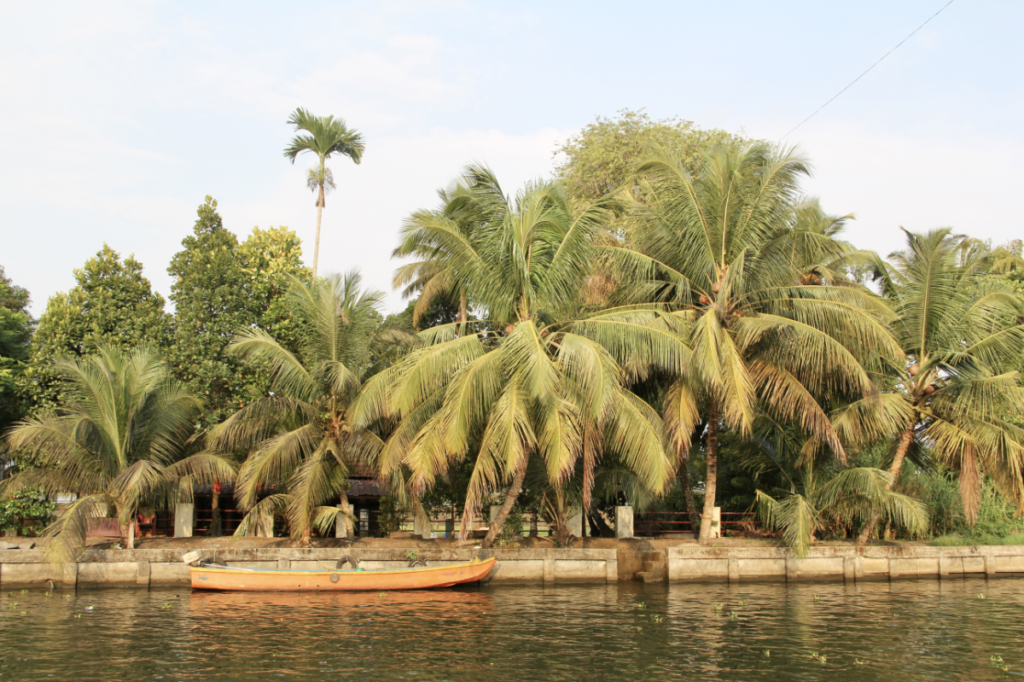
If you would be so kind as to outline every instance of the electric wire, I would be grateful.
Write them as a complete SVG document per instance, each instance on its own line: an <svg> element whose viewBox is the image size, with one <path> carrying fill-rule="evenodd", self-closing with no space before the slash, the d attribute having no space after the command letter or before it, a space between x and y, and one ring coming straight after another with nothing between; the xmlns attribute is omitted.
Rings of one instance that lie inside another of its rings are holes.
<svg viewBox="0 0 1024 682"><path fill-rule="evenodd" d="M950 0L918 27L856 78L806 118L779 139L780 142L790 135L822 110L829 104L836 99L873 69L926 25L944 11L955 0Z"/></svg>

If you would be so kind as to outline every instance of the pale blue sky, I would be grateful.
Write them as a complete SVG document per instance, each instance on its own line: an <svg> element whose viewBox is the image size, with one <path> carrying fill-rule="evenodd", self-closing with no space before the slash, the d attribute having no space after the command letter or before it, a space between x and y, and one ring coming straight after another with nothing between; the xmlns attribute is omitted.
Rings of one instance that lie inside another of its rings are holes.
<svg viewBox="0 0 1024 682"><path fill-rule="evenodd" d="M226 226L243 238L253 226L288 225L300 233L310 262L316 209L303 179L308 159L291 166L280 153L292 133L284 120L297 105L343 117L366 136L367 150L362 166L336 160L333 167L340 189L327 200L321 249L322 272L360 267L371 284L390 292L391 252L403 216L435 201L434 192L470 160L494 166L508 191L530 178L550 174L555 144L594 119L626 107L777 140L945 4L945 0L886 2L588 2L252 3L4 3L0 8L0 261L14 281L30 290L37 316L50 295L73 286L73 271L106 242L123 254L136 253L158 292L169 294L168 262L194 223L195 208L208 193L218 199ZM848 237L860 246L887 252L899 246L899 224L918 231L942 225L999 242L1021 236L1017 197L1024 185L1021 76L1024 3L959 0L789 139L812 159L816 175L805 185L831 211L858 215Z"/></svg>

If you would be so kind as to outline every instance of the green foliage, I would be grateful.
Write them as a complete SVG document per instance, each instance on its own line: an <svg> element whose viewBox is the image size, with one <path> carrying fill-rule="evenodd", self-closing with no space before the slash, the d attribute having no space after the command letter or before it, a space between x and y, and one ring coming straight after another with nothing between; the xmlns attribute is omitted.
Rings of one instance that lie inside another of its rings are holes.
<svg viewBox="0 0 1024 682"><path fill-rule="evenodd" d="M300 241L294 232L285 227L262 229L256 227L240 246L235 235L224 227L214 199L207 197L199 209L193 233L183 240L183 250L175 255L167 272L175 277L171 297L176 309L168 359L175 373L205 405L200 422L205 426L216 424L249 402L266 395L270 381L266 369L256 364L244 364L226 352L235 334L255 328L262 329L290 349L296 349L300 332L284 296L291 276L308 277L310 272L302 263Z"/></svg>
<svg viewBox="0 0 1024 682"><path fill-rule="evenodd" d="M385 495L380 500L378 522L382 533L386 536L391 533L399 531L405 523L409 520L411 512L407 506L403 504L399 498L389 495Z"/></svg>
<svg viewBox="0 0 1024 682"><path fill-rule="evenodd" d="M30 342L33 329L32 321L27 309L29 302L29 294L25 289L14 284L6 277L3 267L0 265L0 433L5 432L12 423L23 416L26 405L17 388L18 381L25 370L30 350Z"/></svg>
<svg viewBox="0 0 1024 682"><path fill-rule="evenodd" d="M931 519L930 532L932 537L957 537L964 540L964 544L1002 544L1002 540L1024 532L1024 520L1017 517L1015 507L999 491L990 479L982 480L977 520L973 526L967 522L956 473L943 467L916 477L916 484L910 490L928 507Z"/></svg>
<svg viewBox="0 0 1024 682"><path fill-rule="evenodd" d="M297 349L300 341L299 326L285 296L289 285L289 275L308 281L312 271L303 264L301 242L295 232L285 226L263 229L256 227L238 248L237 257L246 281L245 286L248 298L255 308L255 324L270 334L288 348Z"/></svg>
<svg viewBox="0 0 1024 682"><path fill-rule="evenodd" d="M55 502L50 501L40 489L31 487L21 489L10 499L0 500L0 530L17 530L22 535L27 531L36 532L46 525L51 519L57 506Z"/></svg>
<svg viewBox="0 0 1024 682"><path fill-rule="evenodd" d="M33 337L30 362L22 384L24 392L37 408L52 408L64 401L63 388L54 361L60 359L74 359L94 353L101 344L126 350L141 345L160 347L166 344L170 318L164 311L164 299L152 290L150 283L142 274L142 264L130 256L124 260L105 243L103 248L80 269L74 270L77 285L66 294L59 293L50 298Z"/></svg>
<svg viewBox="0 0 1024 682"><path fill-rule="evenodd" d="M585 206L625 187L633 187L637 168L649 157L651 146L656 145L679 156L690 173L696 175L701 171L706 155L718 146L738 146L746 141L743 137L716 129L701 129L692 122L676 118L653 120L643 111L623 109L613 118L598 117L581 131L564 142L556 151L556 158L564 157L555 170L556 176L565 188L570 201L575 208Z"/></svg>

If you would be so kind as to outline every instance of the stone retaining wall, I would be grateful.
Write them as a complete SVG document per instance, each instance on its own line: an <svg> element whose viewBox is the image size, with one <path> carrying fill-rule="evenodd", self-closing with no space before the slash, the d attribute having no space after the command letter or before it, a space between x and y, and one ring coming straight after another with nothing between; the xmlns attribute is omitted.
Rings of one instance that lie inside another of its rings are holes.
<svg viewBox="0 0 1024 682"><path fill-rule="evenodd" d="M959 578L969 575L992 577L999 575L1024 574L1024 547L1013 546L941 547L923 546L813 547L805 558L797 559L789 549L772 547L728 548L713 548L697 546L678 546L668 549L668 578L670 582L703 581L742 581L839 580L852 581L912 578Z"/></svg>
<svg viewBox="0 0 1024 682"><path fill-rule="evenodd" d="M912 578L959 578L972 575L986 577L1024 574L1024 547L1008 546L952 547L910 546L822 546L812 548L806 557L798 560L789 549L769 546L733 547L702 547L691 543L658 550L639 544L615 549L511 549L483 550L448 548L415 548L416 556L432 565L445 565L494 556L499 563L485 582L504 583L528 582L564 584L590 582L610 583L636 579L677 582L698 581L882 580ZM117 584L154 585L188 584L190 574L180 558L189 548L172 549L88 550L76 563L61 568L48 564L41 550L0 550L0 587L52 582L64 586ZM347 555L356 559L364 569L406 567L410 548L278 548L201 550L214 563L243 567L313 569L334 567L339 559Z"/></svg>
<svg viewBox="0 0 1024 682"><path fill-rule="evenodd" d="M65 586L118 584L155 585L188 584L190 572L180 559L187 549L140 549L136 550L90 550L84 553L77 563L58 568L47 563L42 550L0 550L0 588L10 585L39 584L49 581ZM484 581L499 583L534 582L554 583L615 582L619 579L616 549L540 549L476 550L468 549L415 549L418 558L434 566L466 562L474 558L497 557L498 565ZM403 567L409 565L408 548L355 548L307 549L264 548L260 549L238 549L202 550L204 557L215 563L237 567L297 569L332 569L343 556L352 556L366 569Z"/></svg>

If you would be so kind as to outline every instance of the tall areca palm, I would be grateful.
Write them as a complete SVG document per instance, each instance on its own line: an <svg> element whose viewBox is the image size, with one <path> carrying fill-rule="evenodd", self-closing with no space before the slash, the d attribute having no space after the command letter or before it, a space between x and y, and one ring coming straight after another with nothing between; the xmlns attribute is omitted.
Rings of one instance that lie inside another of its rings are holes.
<svg viewBox="0 0 1024 682"><path fill-rule="evenodd" d="M360 164L365 145L362 136L358 131L348 128L344 120L333 116L319 117L300 107L295 110L288 119L288 124L294 125L297 132L302 131L308 134L296 134L284 152L284 156L294 163L300 153L311 152L318 157L318 166L309 170L307 180L309 188L317 194L317 224L312 272L314 279L318 271L318 259L322 212L325 205L325 197L327 192L335 188L333 173L326 165L326 161L335 154L349 157L356 164Z"/></svg>
<svg viewBox="0 0 1024 682"><path fill-rule="evenodd" d="M985 252L977 242L951 234L949 229L938 229L922 235L906 232L907 248L890 256L891 264L880 264L879 275L884 293L894 306L896 317L893 327L907 363L891 363L880 381L889 390L880 401L858 401L841 410L833 419L836 427L847 441L890 441L895 447L888 486L892 487L912 446L924 443L958 473L968 522L974 523L978 508L981 472L989 474L1010 498L1024 504L1024 431L1007 420L1024 412L1024 396L1015 367L1024 351L1024 326L1017 324L1023 309L1010 291L977 279L985 263ZM859 540L863 543L871 536L877 518L863 528Z"/></svg>
<svg viewBox="0 0 1024 682"><path fill-rule="evenodd" d="M377 436L350 423L349 408L374 360L374 352L380 344L402 340L400 334L379 327L383 293L362 289L360 276L355 271L342 277L334 276L307 283L292 276L287 296L300 326L300 349L294 354L262 329L241 333L229 351L270 369L272 378L271 394L240 409L211 434L211 444L224 450L248 452L248 457L240 469L235 491L240 505L249 512L237 532L241 535L266 526L277 512L285 512L293 536L307 542L314 527L326 531L337 522L338 508L321 505L338 495L347 506L346 482L353 465L372 460L372 453L380 446ZM259 500L263 488L275 488L280 491Z"/></svg>
<svg viewBox="0 0 1024 682"><path fill-rule="evenodd" d="M844 449L821 403L833 391L867 396L876 392L866 363L873 357L900 355L899 348L886 329L887 306L861 287L820 286L802 279L809 253L817 253L827 263L845 252L830 234L795 230L798 181L808 170L804 160L790 152L779 152L762 144L739 149L720 149L709 155L699 176L692 178L680 160L667 152L655 150L650 160L639 167L641 199L628 205L633 218L630 247L610 247L620 264L622 281L631 283L636 299L657 303L671 313L664 321L685 338L693 354L666 396L664 418L680 458L686 458L694 428L706 418L706 468L705 495L700 537L704 543L710 538L712 513L715 506L720 429L725 426L747 436L757 414L764 412L782 422L793 422L844 458Z"/></svg>
<svg viewBox="0 0 1024 682"><path fill-rule="evenodd" d="M151 349L143 348L128 353L112 347L100 347L96 355L74 361L57 362L67 382L70 399L63 413L45 413L21 422L8 435L13 447L36 453L40 468L20 473L5 483L4 490L9 495L26 486L39 486L47 495L72 494L78 497L44 533L54 539L47 546L56 561L69 561L84 544L87 520L113 512L120 521L127 548L133 547L130 530L139 507L163 501L175 503L179 487L186 497L191 495L192 484L232 479L234 471L229 461L207 452L186 456L200 404L171 378L166 366Z"/></svg>
<svg viewBox="0 0 1024 682"><path fill-rule="evenodd" d="M408 466L414 486L427 487L452 465L475 453L460 535L464 539L486 494L507 487L504 501L484 543L493 543L520 491L531 457L540 457L551 483L562 483L582 457L589 478L584 487L593 487L593 467L604 449L613 449L650 489L660 491L672 473L663 448L659 415L626 388L624 372L614 354L626 346L656 355L661 362L678 366L685 349L679 341L638 325L598 321L579 302L593 252L593 239L607 213L603 205L595 205L574 216L559 185L540 182L527 185L513 200L505 196L493 175L485 168L469 167L456 194L472 215L472 237L446 218L448 206L422 216L416 227L423 242L434 243L453 281L462 282L489 319L474 323L473 333L460 333L458 323L420 332L422 347L368 382L355 408L358 421L367 425L386 418L401 422L379 453L382 473ZM601 327L607 344L595 340L589 325Z"/></svg>

